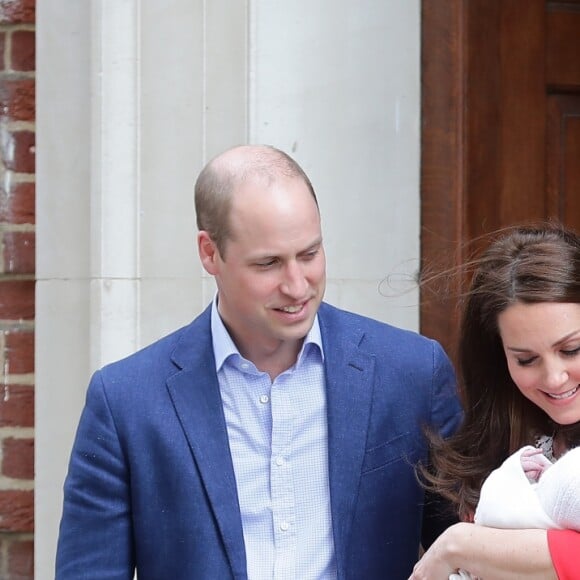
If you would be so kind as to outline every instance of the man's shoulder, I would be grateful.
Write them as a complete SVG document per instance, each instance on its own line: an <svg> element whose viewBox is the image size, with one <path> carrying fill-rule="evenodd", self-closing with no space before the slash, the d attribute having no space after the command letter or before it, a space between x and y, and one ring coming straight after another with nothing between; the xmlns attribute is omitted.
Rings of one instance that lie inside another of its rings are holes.
<svg viewBox="0 0 580 580"><path fill-rule="evenodd" d="M323 341L327 347L331 347L347 343L354 345L362 351L388 364L415 364L418 360L426 362L444 357L442 347L434 340L412 330L399 327L359 314L337 308L328 304L322 304L319 313L319 319Z"/></svg>
<svg viewBox="0 0 580 580"><path fill-rule="evenodd" d="M429 339L413 330L398 327L371 317L336 307L327 303L322 303L319 312L319 318L321 321L321 326L332 327L348 332L361 332L366 334L375 335L384 339L385 336L414 341L430 341Z"/></svg>
<svg viewBox="0 0 580 580"><path fill-rule="evenodd" d="M415 331L398 327L364 316L325 305L321 310L321 318L322 339L329 366L341 362L350 357L361 356L357 360L372 360L378 382L381 386L377 391L386 405L393 403L393 392L402 393L416 402L424 403L432 402L434 406L429 412L435 413L431 418L438 417L443 423L453 416L453 425L458 419L459 407L456 395L456 383L453 368L449 358L442 347L438 342Z"/></svg>
<svg viewBox="0 0 580 580"><path fill-rule="evenodd" d="M198 349L204 340L211 341L209 317L207 309L189 323L161 337L131 354L123 358L105 365L102 370L108 374L124 373L131 369L139 369L143 372L147 372L152 368L173 365L172 360L179 352L191 353L193 349Z"/></svg>

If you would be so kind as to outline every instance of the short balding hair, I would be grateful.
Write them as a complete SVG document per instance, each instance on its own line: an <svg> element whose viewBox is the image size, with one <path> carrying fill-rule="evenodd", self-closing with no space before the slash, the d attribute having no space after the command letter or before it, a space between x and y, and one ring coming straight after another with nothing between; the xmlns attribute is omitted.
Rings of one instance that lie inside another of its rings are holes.
<svg viewBox="0 0 580 580"><path fill-rule="evenodd" d="M198 230L207 232L216 246L221 257L225 259L225 244L231 237L230 215L232 203L232 195L237 186L250 179L260 179L269 184L280 178L300 178L306 185L318 208L318 203L312 183L304 171L294 159L284 152L269 145L244 145L227 150L207 163L198 176L195 186L195 207Z"/></svg>

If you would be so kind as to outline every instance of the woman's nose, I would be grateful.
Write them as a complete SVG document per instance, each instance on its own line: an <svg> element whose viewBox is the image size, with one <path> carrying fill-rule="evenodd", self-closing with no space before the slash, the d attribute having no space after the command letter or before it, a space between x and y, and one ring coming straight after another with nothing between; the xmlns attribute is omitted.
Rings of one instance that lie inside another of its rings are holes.
<svg viewBox="0 0 580 580"><path fill-rule="evenodd" d="M559 387L566 383L569 379L569 375L566 366L563 362L558 362L554 361L554 362L547 364L546 369L545 384L546 388L550 389L554 389Z"/></svg>

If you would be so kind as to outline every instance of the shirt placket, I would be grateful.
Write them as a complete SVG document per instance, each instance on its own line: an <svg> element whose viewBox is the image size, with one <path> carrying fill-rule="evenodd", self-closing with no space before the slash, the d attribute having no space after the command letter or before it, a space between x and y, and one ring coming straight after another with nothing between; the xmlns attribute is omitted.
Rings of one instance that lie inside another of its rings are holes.
<svg viewBox="0 0 580 580"><path fill-rule="evenodd" d="M293 580L295 576L296 543L295 498L291 458L291 449L293 433L293 407L289 396L280 385L274 382L271 393L272 431L272 441L270 467L270 476L275 549L274 570L274 580Z"/></svg>

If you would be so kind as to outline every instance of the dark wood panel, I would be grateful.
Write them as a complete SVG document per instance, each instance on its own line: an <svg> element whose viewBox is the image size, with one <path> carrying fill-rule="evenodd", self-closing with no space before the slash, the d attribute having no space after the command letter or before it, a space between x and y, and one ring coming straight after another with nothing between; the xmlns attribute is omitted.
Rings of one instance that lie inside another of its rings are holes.
<svg viewBox="0 0 580 580"><path fill-rule="evenodd" d="M465 225L463 202L464 183L463 162L463 147L465 95L465 64L462 56L464 41L464 0L429 0L422 2L421 102L421 224L421 276L428 280L433 273L448 271L462 261L460 241L464 238L463 229ZM457 334L457 325L454 292L441 292L441 284L432 281L421 284L421 330L425 335L438 339L453 357Z"/></svg>
<svg viewBox="0 0 580 580"><path fill-rule="evenodd" d="M540 0L528 0L523 11L521 0L477 0L467 3L467 61L465 159L466 170L467 224L466 235L471 239L511 223L542 218L545 214L545 124L544 115L546 104L544 66L545 3Z"/></svg>
<svg viewBox="0 0 580 580"><path fill-rule="evenodd" d="M553 2L541 0L422 0L422 162L421 167L422 275L438 274L442 284L425 284L421 297L421 331L439 340L454 359L457 334L457 306L459 302L459 270L471 252L478 249L477 237L499 227L555 216L580 231L580 121L578 116L580 91L576 78L580 65L580 0Z"/></svg>
<svg viewBox="0 0 580 580"><path fill-rule="evenodd" d="M580 231L580 107L579 106L575 115L569 118L567 123L566 140L566 177L564 185L565 197L565 212L563 220L578 231ZM580 100L576 101L580 106Z"/></svg>
<svg viewBox="0 0 580 580"><path fill-rule="evenodd" d="M466 170L466 223L465 238L477 237L483 232L495 229L500 223L500 206L497 202L497 195L501 188L502 179L501 162L502 155L501 128L502 113L501 109L502 89L500 69L501 55L501 10L499 2L486 0L478 0L466 3L466 12L465 16L467 25L466 62L466 131L464 137L465 147L464 151Z"/></svg>
<svg viewBox="0 0 580 580"><path fill-rule="evenodd" d="M547 19L546 73L548 86L552 89L562 90L580 88L580 36L578 32L580 28L580 5L572 6L560 6L558 10L554 9L548 12Z"/></svg>
<svg viewBox="0 0 580 580"><path fill-rule="evenodd" d="M580 95L552 95L549 100L548 118L547 169L548 178L547 199L550 216L557 218L580 231Z"/></svg>
<svg viewBox="0 0 580 580"><path fill-rule="evenodd" d="M545 34L545 6L542 0L527 1L523 10L521 0L501 0L502 13L501 30L501 60L500 69L502 91L500 103L501 111L501 171L502 181L499 197L501 207L498 227L528 220L536 220L545 216L545 153L546 123L545 118L546 104L544 58Z"/></svg>
<svg viewBox="0 0 580 580"><path fill-rule="evenodd" d="M572 10L577 9L575 10L580 10L580 0L547 0L546 5L548 11L555 11L565 9Z"/></svg>

